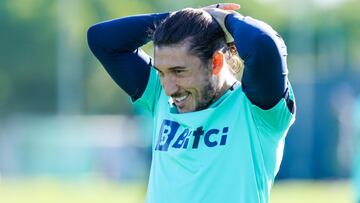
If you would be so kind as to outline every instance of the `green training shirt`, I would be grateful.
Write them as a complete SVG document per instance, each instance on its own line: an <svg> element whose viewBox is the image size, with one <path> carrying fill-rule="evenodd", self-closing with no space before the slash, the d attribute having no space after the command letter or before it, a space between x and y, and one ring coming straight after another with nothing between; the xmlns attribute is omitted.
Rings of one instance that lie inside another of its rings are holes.
<svg viewBox="0 0 360 203"><path fill-rule="evenodd" d="M269 202L269 192L279 168L282 157L285 137L289 128L294 121L295 117L288 109L285 99L281 99L271 110L263 110L251 103L240 86L228 90L222 97L205 110L180 114L176 113L176 108L169 103L169 98L161 86L159 77L156 71L152 68L146 90L141 97L134 103L148 110L152 113L154 121L152 144L152 162L147 194L147 203L264 203ZM294 96L290 86L289 95L294 102Z"/></svg>

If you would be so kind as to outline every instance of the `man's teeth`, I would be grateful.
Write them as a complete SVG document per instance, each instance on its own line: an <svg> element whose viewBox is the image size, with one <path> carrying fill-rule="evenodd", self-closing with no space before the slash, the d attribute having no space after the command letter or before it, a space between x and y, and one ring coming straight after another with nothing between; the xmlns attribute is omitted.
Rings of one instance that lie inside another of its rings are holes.
<svg viewBox="0 0 360 203"><path fill-rule="evenodd" d="M173 99L177 102L180 102L184 100L187 96L185 94L185 96L175 98Z"/></svg>

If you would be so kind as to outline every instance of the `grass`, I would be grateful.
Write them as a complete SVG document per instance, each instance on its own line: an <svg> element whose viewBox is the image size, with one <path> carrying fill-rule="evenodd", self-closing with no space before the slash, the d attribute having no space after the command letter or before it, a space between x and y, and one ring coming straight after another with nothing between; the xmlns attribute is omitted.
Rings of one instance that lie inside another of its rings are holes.
<svg viewBox="0 0 360 203"><path fill-rule="evenodd" d="M280 182L276 182L271 193L271 203L355 203L355 195L351 183L348 181L329 181L323 182L301 181L282 181Z"/></svg>
<svg viewBox="0 0 360 203"><path fill-rule="evenodd" d="M34 181L25 181L17 182L19 181L3 182L0 186L0 203L105 203L139 203L144 202L146 188L144 184L133 183L129 184L119 184L100 181L75 183L69 182L61 182L57 180L38 180Z"/></svg>
<svg viewBox="0 0 360 203"><path fill-rule="evenodd" d="M99 181L83 182L79 183L67 182L45 179L47 180L5 181L0 184L0 202L3 203L89 203L139 203L144 202L146 185L142 183L132 183L122 184ZM351 203L355 202L350 182L327 182L291 181L282 181L275 184L271 194L271 203Z"/></svg>

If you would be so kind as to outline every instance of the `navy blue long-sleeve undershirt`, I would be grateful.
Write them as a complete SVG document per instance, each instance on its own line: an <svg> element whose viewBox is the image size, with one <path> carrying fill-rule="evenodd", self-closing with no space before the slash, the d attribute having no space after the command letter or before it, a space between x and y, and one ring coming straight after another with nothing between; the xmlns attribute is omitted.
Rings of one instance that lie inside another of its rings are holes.
<svg viewBox="0 0 360 203"><path fill-rule="evenodd" d="M281 37L268 25L262 22L249 17L244 17L238 14L231 14L226 17L225 23L228 30L234 38L237 50L240 56L244 61L245 66L242 79L242 86L243 90L252 103L264 109L269 109L278 103L278 102L286 93L288 84L286 59L287 53L285 44Z"/></svg>
<svg viewBox="0 0 360 203"><path fill-rule="evenodd" d="M146 87L149 78L150 68L153 64L152 58L139 48L151 40L149 30L154 29L155 25L167 17L170 13L163 13L161 14L149 14L126 17L104 22L91 26L88 31L88 43L91 50L102 64L113 79L133 100L140 98ZM263 109L269 109L277 104L277 102L286 94L288 82L287 84L286 48L281 38L271 29L266 24L248 17L243 17L237 14L231 14L226 17L225 25L234 38L237 50L240 56L244 61L245 65L242 81L242 86L243 90L252 103Z"/></svg>

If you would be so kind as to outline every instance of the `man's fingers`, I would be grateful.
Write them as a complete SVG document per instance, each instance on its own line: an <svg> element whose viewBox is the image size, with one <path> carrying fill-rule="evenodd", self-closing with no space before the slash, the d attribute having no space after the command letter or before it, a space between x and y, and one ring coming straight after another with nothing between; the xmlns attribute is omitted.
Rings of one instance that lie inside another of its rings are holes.
<svg viewBox="0 0 360 203"><path fill-rule="evenodd" d="M240 9L240 5L235 3L219 3L217 4L211 5L203 8L203 9L208 8L216 8L224 10L236 10Z"/></svg>
<svg viewBox="0 0 360 203"><path fill-rule="evenodd" d="M220 3L219 6L220 9L227 10L236 10L240 9L241 6L239 4L231 3Z"/></svg>

